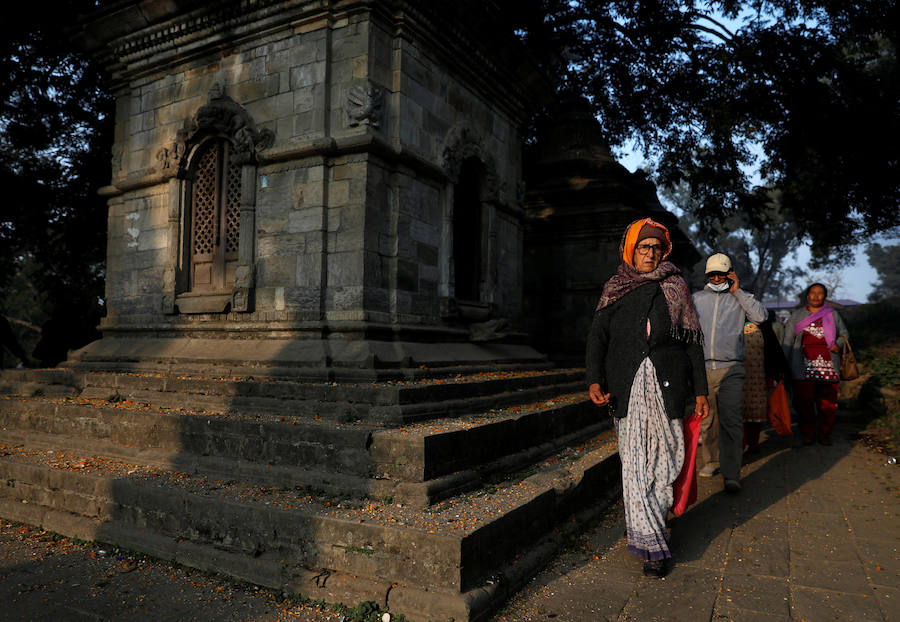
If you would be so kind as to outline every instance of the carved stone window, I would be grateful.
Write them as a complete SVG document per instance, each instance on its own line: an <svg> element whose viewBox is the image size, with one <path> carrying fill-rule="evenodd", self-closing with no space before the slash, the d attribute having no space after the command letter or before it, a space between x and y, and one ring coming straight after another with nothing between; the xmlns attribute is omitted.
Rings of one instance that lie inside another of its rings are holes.
<svg viewBox="0 0 900 622"><path fill-rule="evenodd" d="M218 139L207 141L197 153L191 189L190 279L189 288L194 293L209 293L218 292L229 294L234 284L234 275L239 256L241 180L241 167L230 160L231 148L227 140Z"/></svg>
<svg viewBox="0 0 900 622"><path fill-rule="evenodd" d="M169 313L196 313L247 312L252 310L254 284L255 226L257 153L273 145L274 135L269 129L257 129L253 120L243 107L227 96L219 84L210 91L208 103L197 110L188 127L180 132L174 145L161 150L157 157L165 169L178 162L178 170L170 185L170 223L171 255L165 274L164 310Z"/></svg>

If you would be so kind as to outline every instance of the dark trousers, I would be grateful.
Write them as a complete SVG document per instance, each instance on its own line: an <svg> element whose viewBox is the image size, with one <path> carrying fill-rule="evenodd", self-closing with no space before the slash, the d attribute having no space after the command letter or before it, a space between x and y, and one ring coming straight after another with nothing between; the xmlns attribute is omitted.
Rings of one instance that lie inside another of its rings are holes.
<svg viewBox="0 0 900 622"><path fill-rule="evenodd" d="M817 433L820 440L829 438L833 429L837 407L838 391L839 383L827 383L803 380L794 382L793 395L793 403L798 415L799 430L805 440L816 440Z"/></svg>
<svg viewBox="0 0 900 622"><path fill-rule="evenodd" d="M743 449L743 422L742 407L745 372L742 362L729 367L706 370L708 385L708 398L710 406L710 415L701 421L701 438L698 450L698 468L710 464L719 464L723 479L740 480Z"/></svg>

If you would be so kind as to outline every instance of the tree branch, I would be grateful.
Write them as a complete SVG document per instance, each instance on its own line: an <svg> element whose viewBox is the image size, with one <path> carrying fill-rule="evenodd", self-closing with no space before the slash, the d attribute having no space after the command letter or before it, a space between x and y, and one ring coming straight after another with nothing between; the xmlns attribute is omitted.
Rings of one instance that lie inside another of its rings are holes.
<svg viewBox="0 0 900 622"><path fill-rule="evenodd" d="M6 316L8 321L22 326L32 331L40 333L42 329L38 326L29 322L12 317Z"/></svg>

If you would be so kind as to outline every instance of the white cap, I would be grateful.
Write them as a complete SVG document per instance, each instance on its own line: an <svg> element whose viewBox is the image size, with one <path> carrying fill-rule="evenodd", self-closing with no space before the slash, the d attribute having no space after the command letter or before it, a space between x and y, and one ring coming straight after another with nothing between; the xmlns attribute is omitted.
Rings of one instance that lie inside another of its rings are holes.
<svg viewBox="0 0 900 622"><path fill-rule="evenodd" d="M726 255L721 253L717 253L712 255L707 259L705 273L707 274L715 272L726 273L730 272L732 268L730 258Z"/></svg>

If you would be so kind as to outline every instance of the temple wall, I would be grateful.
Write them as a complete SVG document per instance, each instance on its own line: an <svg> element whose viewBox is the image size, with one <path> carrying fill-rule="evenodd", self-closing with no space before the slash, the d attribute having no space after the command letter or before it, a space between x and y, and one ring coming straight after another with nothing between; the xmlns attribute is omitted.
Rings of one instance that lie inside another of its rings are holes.
<svg viewBox="0 0 900 622"><path fill-rule="evenodd" d="M515 319L521 311L521 144L511 102L485 93L485 80L420 33L397 35L389 14L361 12L332 18L310 16L258 35L248 31L205 53L175 53L137 71L120 70L110 206L106 326L149 323L176 326L199 321L278 322L355 321L441 325L447 319L441 301L453 297L451 210L452 189L461 160L474 157L484 164L487 177L484 204L487 211L484 302L493 305L493 313ZM186 313L170 302L179 287L176 272L185 234L183 191L174 180L191 120L207 102L216 85L247 112L259 130L272 131L275 142L257 153L252 262L252 305L246 312Z"/></svg>

